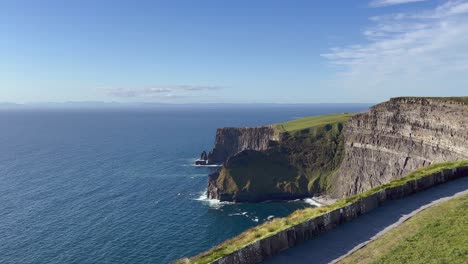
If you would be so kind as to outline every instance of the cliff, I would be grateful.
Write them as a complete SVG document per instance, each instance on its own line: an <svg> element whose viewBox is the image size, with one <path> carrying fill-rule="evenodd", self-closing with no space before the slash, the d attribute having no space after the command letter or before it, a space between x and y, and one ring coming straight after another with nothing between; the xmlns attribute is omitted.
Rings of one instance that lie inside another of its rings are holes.
<svg viewBox="0 0 468 264"><path fill-rule="evenodd" d="M203 151L199 162L200 165L217 164L222 164L230 157L246 149L259 151L267 149L272 142L272 141L277 140L277 135L275 138L275 131L273 126L262 126L258 127L250 127L236 128L230 127L217 129L214 148L206 155Z"/></svg>
<svg viewBox="0 0 468 264"><path fill-rule="evenodd" d="M207 157L209 163L225 163L221 170L209 176L208 187L208 197L217 199L240 202L253 202L282 199L294 199L322 194L328 194L337 198L357 194L401 177L418 168L441 162L464 160L468 159L468 101L467 97L447 98L400 97L374 106L367 112L355 115L339 114L305 118L265 127L249 128L224 128L217 131L215 147Z"/></svg>
<svg viewBox="0 0 468 264"><path fill-rule="evenodd" d="M329 181L330 177L340 164L343 154L343 142L342 131L344 122L352 115L338 114L300 119L271 126L274 132L268 131L268 134L261 137L264 141L263 145L256 143L256 149L241 147L242 151L228 157L221 170L209 176L208 191L208 197L224 201L247 202L256 202L268 200L282 200L309 197L314 194L325 192L329 187ZM266 143L266 138L272 139L271 135L278 135L277 140ZM222 142L223 148L229 140L221 140L217 138L217 142ZM233 139L241 138L237 134ZM251 138L249 142L257 142ZM215 146L215 150L220 148Z"/></svg>
<svg viewBox="0 0 468 264"><path fill-rule="evenodd" d="M435 163L468 159L468 104L466 99L458 98L421 98L403 97L394 99L374 106L366 113L359 114L352 118L346 123L344 131L344 157L341 165L333 180L332 189L332 195L339 197L348 196L363 192L371 188L401 177L418 168Z"/></svg>

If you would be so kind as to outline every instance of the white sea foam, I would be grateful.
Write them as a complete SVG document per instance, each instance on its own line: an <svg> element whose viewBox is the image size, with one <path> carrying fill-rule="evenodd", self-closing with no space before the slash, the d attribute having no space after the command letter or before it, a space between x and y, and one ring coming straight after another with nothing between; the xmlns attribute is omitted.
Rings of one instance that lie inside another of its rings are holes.
<svg viewBox="0 0 468 264"><path fill-rule="evenodd" d="M189 178L194 179L192 178L203 177L207 177L207 174L188 174L189 176Z"/></svg>
<svg viewBox="0 0 468 264"><path fill-rule="evenodd" d="M231 214L227 215L229 216L243 216L243 214L241 213L233 213Z"/></svg>
<svg viewBox="0 0 468 264"><path fill-rule="evenodd" d="M203 161L197 158L192 158L190 161L190 165L196 167L220 167L223 165L221 164L217 164L201 165L195 165L196 161Z"/></svg>
<svg viewBox="0 0 468 264"><path fill-rule="evenodd" d="M200 159L196 158L191 158L189 159L185 159L184 164L181 164L182 167L189 167L187 166L196 167L220 167L223 165L221 164L200 165L196 165L195 162L197 161L201 161Z"/></svg>
<svg viewBox="0 0 468 264"><path fill-rule="evenodd" d="M243 216L248 217L248 212L240 212L238 213L232 213L228 215L230 216Z"/></svg>
<svg viewBox="0 0 468 264"><path fill-rule="evenodd" d="M316 201L312 198L307 198L303 200L304 202L314 206L318 207L322 206L322 204Z"/></svg>
<svg viewBox="0 0 468 264"><path fill-rule="evenodd" d="M274 217L274 215L271 215L267 217L266 220L271 221Z"/></svg>
<svg viewBox="0 0 468 264"><path fill-rule="evenodd" d="M228 204L234 204L231 202L227 202L223 201L223 202L217 199L212 199L208 198L207 194L207 190L206 190L202 192L199 197L194 200L200 201L204 203L213 208L218 209Z"/></svg>
<svg viewBox="0 0 468 264"><path fill-rule="evenodd" d="M196 167L222 167L222 165L218 164L202 165L191 164L191 166Z"/></svg>

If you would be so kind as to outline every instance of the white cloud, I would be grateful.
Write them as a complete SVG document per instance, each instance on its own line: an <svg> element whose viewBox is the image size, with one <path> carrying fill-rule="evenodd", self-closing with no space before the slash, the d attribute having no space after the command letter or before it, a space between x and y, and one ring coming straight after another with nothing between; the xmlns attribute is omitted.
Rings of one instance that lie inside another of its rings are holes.
<svg viewBox="0 0 468 264"><path fill-rule="evenodd" d="M375 0L370 3L370 6L375 7L381 7L395 5L410 3L417 2L421 2L426 1L428 0Z"/></svg>
<svg viewBox="0 0 468 264"><path fill-rule="evenodd" d="M144 98L182 98L187 96L193 92L210 91L222 89L222 87L218 86L204 86L182 85L178 85L174 86L160 86L141 88L120 88L106 89L107 93L112 96L116 97L127 98L139 97Z"/></svg>
<svg viewBox="0 0 468 264"><path fill-rule="evenodd" d="M351 97L357 93L361 93L360 98L369 101L374 101L393 96L404 95L445 95L461 93L462 87L468 85L466 74L468 70L468 1L449 1L434 9L410 13L393 14L371 18L372 25L362 33L367 39L366 43L330 49L330 52L322 55L338 68L339 73L328 85L342 88L341 92Z"/></svg>

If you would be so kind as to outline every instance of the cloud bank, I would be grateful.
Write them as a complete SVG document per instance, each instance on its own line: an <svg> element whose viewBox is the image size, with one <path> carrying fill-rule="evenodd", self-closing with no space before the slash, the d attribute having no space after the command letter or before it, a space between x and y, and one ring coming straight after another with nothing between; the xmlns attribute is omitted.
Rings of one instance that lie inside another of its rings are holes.
<svg viewBox="0 0 468 264"><path fill-rule="evenodd" d="M410 3L428 1L426 0L375 0L370 3L371 8L372 7L382 7L394 5L405 4Z"/></svg>
<svg viewBox="0 0 468 264"><path fill-rule="evenodd" d="M391 14L369 18L371 24L363 33L366 42L342 47L331 48L329 52L321 55L328 60L340 72L327 84L335 87L339 87L344 95L369 101L376 101L393 96L404 95L459 95L468 85L467 72L468 74L468 1L447 1L435 8L428 10L421 10L416 12Z"/></svg>
<svg viewBox="0 0 468 264"><path fill-rule="evenodd" d="M222 89L224 87L216 86L204 86L182 85L177 85L173 86L158 86L142 88L120 88L106 89L108 95L115 97L124 98L183 98L192 96L196 93L207 91L213 91Z"/></svg>

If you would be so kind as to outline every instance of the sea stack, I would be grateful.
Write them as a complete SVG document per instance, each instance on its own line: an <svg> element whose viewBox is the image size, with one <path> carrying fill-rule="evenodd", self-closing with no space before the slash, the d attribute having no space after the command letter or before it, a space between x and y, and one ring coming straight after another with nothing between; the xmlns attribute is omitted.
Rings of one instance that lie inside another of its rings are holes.
<svg viewBox="0 0 468 264"><path fill-rule="evenodd" d="M208 165L208 156L206 152L207 151L203 151L200 156L200 159L199 159L195 161L195 165Z"/></svg>

